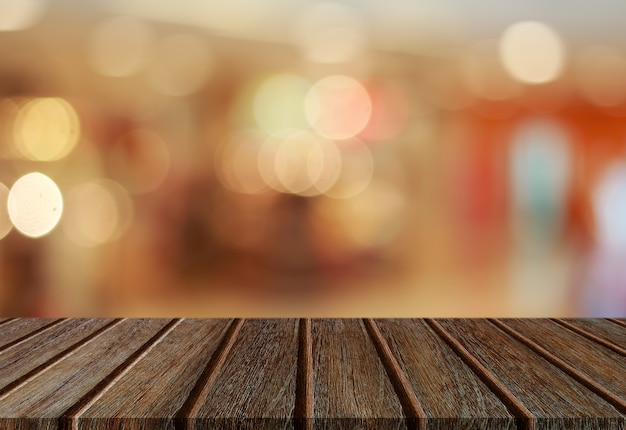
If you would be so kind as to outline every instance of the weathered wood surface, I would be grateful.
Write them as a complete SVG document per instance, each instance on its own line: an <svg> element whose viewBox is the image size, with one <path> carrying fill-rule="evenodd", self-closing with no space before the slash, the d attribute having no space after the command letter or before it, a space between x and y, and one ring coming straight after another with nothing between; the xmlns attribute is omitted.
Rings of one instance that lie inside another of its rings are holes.
<svg viewBox="0 0 626 430"><path fill-rule="evenodd" d="M312 429L624 429L626 413L626 323L622 320L586 319L506 319L494 320L460 319L423 320L419 319L316 319L312 320L266 319L238 320L212 319L17 319L0 319L0 429L77 430Z"/></svg>

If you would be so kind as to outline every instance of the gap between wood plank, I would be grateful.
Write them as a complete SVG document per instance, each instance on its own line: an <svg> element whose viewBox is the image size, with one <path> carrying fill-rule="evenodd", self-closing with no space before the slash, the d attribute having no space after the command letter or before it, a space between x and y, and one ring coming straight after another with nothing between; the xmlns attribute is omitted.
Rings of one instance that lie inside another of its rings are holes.
<svg viewBox="0 0 626 430"><path fill-rule="evenodd" d="M408 429L415 428L418 430L426 430L427 416L423 408L412 389L397 360L393 354L387 342L373 319L363 319L364 325L368 333L374 344L379 356L390 379L401 404L405 415L408 421Z"/></svg>
<svg viewBox="0 0 626 430"><path fill-rule="evenodd" d="M440 324L436 321L428 318L426 322L453 350L488 387L503 403L518 421L518 428L524 428L527 430L536 430L536 418L532 413L506 386L477 359L451 334Z"/></svg>
<svg viewBox="0 0 626 430"><path fill-rule="evenodd" d="M500 321L489 318L489 321L511 336L521 342L541 356L559 368L571 377L591 390L615 407L620 413L626 413L626 402L616 395L594 381L589 377L564 361L541 346L511 327Z"/></svg>
<svg viewBox="0 0 626 430"><path fill-rule="evenodd" d="M296 394L294 416L296 430L312 430L314 422L314 392L313 369L312 338L311 323L311 319L300 319L298 331L298 357L296 383Z"/></svg>
<svg viewBox="0 0 626 430"><path fill-rule="evenodd" d="M25 384L30 380L41 374L68 357L81 347L89 343L97 337L123 321L123 319L117 319L105 325L69 347L54 356L35 368L0 389L0 400L2 400L12 392Z"/></svg>
<svg viewBox="0 0 626 430"><path fill-rule="evenodd" d="M563 319L554 318L553 321L570 330L595 342L600 344L605 347L610 349L615 352L623 356L626 356L626 349L623 348L615 344L609 340L596 335L585 330L581 328L571 324Z"/></svg>
<svg viewBox="0 0 626 430"><path fill-rule="evenodd" d="M61 323L68 319L58 319L35 330L0 347L0 353L1 353L17 345L29 340Z"/></svg>
<svg viewBox="0 0 626 430"><path fill-rule="evenodd" d="M175 416L174 422L176 430L193 429L193 419L197 414L202 406L201 402L207 395L215 381L226 359L234 344L243 324L244 319L236 319L231 322L218 347L211 357L202 373L183 404Z"/></svg>
<svg viewBox="0 0 626 430"><path fill-rule="evenodd" d="M110 373L106 376L62 415L60 419L60 428L66 430L78 430L78 417L96 401L122 377L153 348L165 338L183 319L174 319L169 322Z"/></svg>
<svg viewBox="0 0 626 430"><path fill-rule="evenodd" d="M623 327L626 327L626 322L622 321L618 319L612 318L605 319L615 324L619 325Z"/></svg>
<svg viewBox="0 0 626 430"><path fill-rule="evenodd" d="M5 320L0 322L0 326L2 326L13 321L17 319L18 318L9 318Z"/></svg>

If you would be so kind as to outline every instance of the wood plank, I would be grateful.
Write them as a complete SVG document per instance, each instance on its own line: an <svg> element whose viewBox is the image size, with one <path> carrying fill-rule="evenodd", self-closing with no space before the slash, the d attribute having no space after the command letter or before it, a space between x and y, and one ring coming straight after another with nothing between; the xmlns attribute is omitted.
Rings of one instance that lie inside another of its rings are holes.
<svg viewBox="0 0 626 430"><path fill-rule="evenodd" d="M512 328L521 335L544 348L545 352L539 350L535 351L546 357L551 353L570 366L562 368L575 378L579 374L585 375L587 379L623 399L626 399L626 357L602 346L549 320L527 319L508 319L501 322ZM626 404L622 399L623 408L622 412L626 413ZM615 396L611 396L607 399L610 403ZM599 395L603 395L601 390L597 390ZM559 361L555 361L555 365L559 365ZM613 369L610 373L605 369Z"/></svg>
<svg viewBox="0 0 626 430"><path fill-rule="evenodd" d="M422 320L387 319L375 321L397 360L402 370L406 375L427 416L427 429L449 429L453 428L474 429L517 429L517 424L514 416L490 389L472 371L452 349Z"/></svg>
<svg viewBox="0 0 626 430"><path fill-rule="evenodd" d="M47 327L50 327L61 322L60 319L47 318L43 319L17 318L4 325L0 330L0 351L5 350L14 345L24 340L30 336L34 336L45 331Z"/></svg>
<svg viewBox="0 0 626 430"><path fill-rule="evenodd" d="M467 319L463 320L446 319L437 321L446 330L484 366L494 374L536 418L536 428L549 430L566 428L577 429L597 428L610 429L621 429L624 424L624 416L603 399L573 379L565 372L551 364L527 347L487 321Z"/></svg>
<svg viewBox="0 0 626 430"><path fill-rule="evenodd" d="M594 319L590 318L580 319L575 319L571 318L562 320L568 324L583 330L592 335L606 340L619 347L622 349L626 348L626 328L611 322L605 319Z"/></svg>
<svg viewBox="0 0 626 430"><path fill-rule="evenodd" d="M542 357L560 369L611 404L619 411L626 414L626 401L618 394L616 394L601 383L607 379L600 382L591 377L586 373L544 347L532 339L532 334L529 336L511 326L515 320L510 320L506 323L503 321L491 321L501 329L530 348ZM575 350L579 349L576 343L570 343L567 350ZM563 346L555 345L551 347L558 351ZM559 351L558 354L563 354L571 356L567 351ZM613 368L604 366L602 368L605 375L607 374L605 370ZM546 325L549 323L542 321ZM620 381L625 380L621 377Z"/></svg>
<svg viewBox="0 0 626 430"><path fill-rule="evenodd" d="M298 320L269 319L267 320L245 320L237 337L219 372L201 398L197 398L197 412L192 414L187 422L187 427L197 429L294 429L293 417L295 404L298 345Z"/></svg>
<svg viewBox="0 0 626 430"><path fill-rule="evenodd" d="M8 430L29 429L57 429L61 417L74 405L78 404L88 394L103 381L135 351L148 341L170 321L160 319L139 319L122 321L97 337L86 343L72 354L56 364L46 371L27 381L10 392L0 397L0 428Z"/></svg>
<svg viewBox="0 0 626 430"><path fill-rule="evenodd" d="M82 430L97 430L105 428L110 430L159 429L174 428L174 418L215 351L228 326L229 320L186 319L177 326L127 373L121 378L95 402L77 417L77 429Z"/></svg>
<svg viewBox="0 0 626 430"><path fill-rule="evenodd" d="M315 429L341 429L345 428L374 429L392 429L407 428L407 421L404 415L402 406L392 384L362 321L350 319L312 320L314 400Z"/></svg>
<svg viewBox="0 0 626 430"><path fill-rule="evenodd" d="M73 345L112 321L112 319L72 319L63 321L46 331L44 335L30 337L20 344L0 353L0 395L8 389L11 383L24 377Z"/></svg>

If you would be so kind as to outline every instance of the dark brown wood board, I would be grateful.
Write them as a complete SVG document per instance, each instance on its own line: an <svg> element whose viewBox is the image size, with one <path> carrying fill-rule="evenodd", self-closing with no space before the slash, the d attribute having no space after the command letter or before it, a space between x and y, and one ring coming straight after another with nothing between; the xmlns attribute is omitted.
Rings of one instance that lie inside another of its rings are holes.
<svg viewBox="0 0 626 430"><path fill-rule="evenodd" d="M329 429L409 429L414 430L481 429L624 429L626 410L626 358L624 354L626 327L622 320L594 319L434 319L249 319L0 319L0 430L80 430Z"/></svg>

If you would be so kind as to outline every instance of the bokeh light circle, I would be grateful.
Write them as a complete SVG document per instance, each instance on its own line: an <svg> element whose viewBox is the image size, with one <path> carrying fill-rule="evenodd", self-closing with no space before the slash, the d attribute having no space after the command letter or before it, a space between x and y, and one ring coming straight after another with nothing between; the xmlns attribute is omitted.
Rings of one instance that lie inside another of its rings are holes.
<svg viewBox="0 0 626 430"><path fill-rule="evenodd" d="M310 89L305 99L305 113L310 126L318 133L327 138L338 140L348 139L360 133L367 125L372 113L372 101L365 87L355 79L344 75L332 75L318 81Z"/></svg>
<svg viewBox="0 0 626 430"><path fill-rule="evenodd" d="M19 152L28 159L39 161L54 161L65 157L74 149L80 137L81 128L79 120L75 110L66 100L58 98L39 98L27 102L18 112L14 125L14 142Z"/></svg>
<svg viewBox="0 0 626 430"><path fill-rule="evenodd" d="M109 190L108 181L88 182L75 186L67 195L65 201L65 211L62 225L65 232L72 241L81 246L91 247L103 244L113 239L120 228L120 221L121 217L119 204L113 192Z"/></svg>
<svg viewBox="0 0 626 430"><path fill-rule="evenodd" d="M516 79L522 82L532 84L540 84L554 80L561 74L565 59L565 52L562 40L555 30L543 23L534 21L524 21L512 25L506 29L500 40L499 49L501 61L508 72Z"/></svg>
<svg viewBox="0 0 626 430"><path fill-rule="evenodd" d="M304 100L311 86L309 81L299 76L291 74L279 74L267 78L259 87L254 97L253 108L254 117L259 126L269 133L277 132L286 129L307 127L307 122L304 110Z"/></svg>
<svg viewBox="0 0 626 430"><path fill-rule="evenodd" d="M60 190L53 180L39 172L34 172L23 176L14 183L10 190L7 203L9 216L16 229L26 236L34 238L44 236L54 229L61 217L63 210L63 198Z"/></svg>

